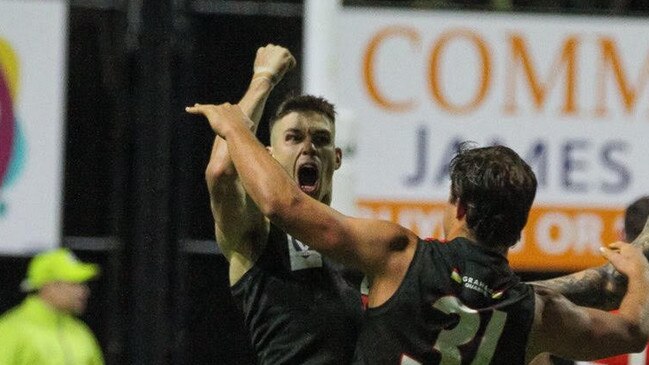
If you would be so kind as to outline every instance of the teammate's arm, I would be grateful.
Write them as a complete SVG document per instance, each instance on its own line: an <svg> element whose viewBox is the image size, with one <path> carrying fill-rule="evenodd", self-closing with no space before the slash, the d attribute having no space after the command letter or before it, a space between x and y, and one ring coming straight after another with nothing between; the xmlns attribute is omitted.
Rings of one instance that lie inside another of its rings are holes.
<svg viewBox="0 0 649 365"><path fill-rule="evenodd" d="M246 191L256 203L263 214L293 236L324 254L332 257L343 263L357 268L370 275L386 275L396 282L402 278L385 273L396 272L404 273L409 260L394 259L400 256L393 253L403 253L406 257L414 255L417 238L415 234L404 228L391 222L348 217L303 193L276 160L271 157L263 147L244 125L245 116L236 105L198 105L187 108L187 112L205 115L213 129L227 141L228 149Z"/></svg>
<svg viewBox="0 0 649 365"><path fill-rule="evenodd" d="M536 287L537 298L534 323L528 346L528 359L541 352L550 352L566 358L581 360L589 360L602 358L617 354L642 351L646 345L649 334L649 264L641 254L641 249L625 243L620 242L608 246L612 249L605 249L603 254L621 273L629 278L628 290L623 298L617 315L596 309L577 306L559 293L544 287Z"/></svg>
<svg viewBox="0 0 649 365"><path fill-rule="evenodd" d="M592 307L607 310L616 309L619 305L627 289L627 283L626 278L622 275L609 263L605 265L595 268L583 270L569 275L547 280L535 282L536 284L548 287L559 292L578 305ZM649 260L649 220L648 220L639 236L631 244L639 248Z"/></svg>
<svg viewBox="0 0 649 365"><path fill-rule="evenodd" d="M244 273L261 249L254 245L262 245L267 236L268 224L266 220L246 194L230 157L225 141L217 135L214 142L209 162L205 172L205 177L210 197L211 208L214 219L217 242L226 259L230 262L230 280L232 284ZM249 87L239 103L244 113L250 117L246 121L246 126L254 135L256 131L268 97L275 84L281 80L286 72L295 65L295 60L288 50L280 46L268 45L258 49L255 60L254 71Z"/></svg>

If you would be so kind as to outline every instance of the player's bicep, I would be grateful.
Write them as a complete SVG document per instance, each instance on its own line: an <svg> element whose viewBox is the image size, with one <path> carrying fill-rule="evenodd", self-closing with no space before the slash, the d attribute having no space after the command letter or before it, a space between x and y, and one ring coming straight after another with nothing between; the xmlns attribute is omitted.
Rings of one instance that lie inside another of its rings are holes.
<svg viewBox="0 0 649 365"><path fill-rule="evenodd" d="M258 251L255 246L263 246L267 237L268 223L255 204L246 194L241 184L232 184L227 190L223 189L214 194L211 200L211 206L214 218L216 238L219 247L228 260L234 251L244 255L252 260Z"/></svg>
<svg viewBox="0 0 649 365"><path fill-rule="evenodd" d="M291 207L290 212L283 212L275 219L282 228L296 238L324 254L344 264L361 270L366 273L370 273L384 264L391 251L407 244L410 237L405 233L406 229L390 222L349 217L314 199L298 197L294 206Z"/></svg>
<svg viewBox="0 0 649 365"><path fill-rule="evenodd" d="M383 273L393 277L400 277L400 275L393 275L406 271L409 264L418 240L417 236L412 232L399 225L392 222L380 220L355 218L350 220L350 229L356 239L356 250L355 254L362 258L364 266L362 268L366 273L373 274Z"/></svg>
<svg viewBox="0 0 649 365"><path fill-rule="evenodd" d="M542 351L547 351L563 357L578 360L589 360L607 357L618 354L630 352L634 350L631 344L633 339L629 324L623 318L601 310L577 306L558 293L553 293L544 296L541 317L535 323L537 333L536 340L542 343L541 347Z"/></svg>

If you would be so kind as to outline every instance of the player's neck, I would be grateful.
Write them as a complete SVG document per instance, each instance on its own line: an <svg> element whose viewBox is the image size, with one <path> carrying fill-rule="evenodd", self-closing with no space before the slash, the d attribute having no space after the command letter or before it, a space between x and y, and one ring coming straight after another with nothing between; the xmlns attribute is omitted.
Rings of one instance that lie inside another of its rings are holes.
<svg viewBox="0 0 649 365"><path fill-rule="evenodd" d="M454 239L460 237L466 238L473 241L476 241L475 237L465 224L458 221L450 230L446 235L446 240L449 241Z"/></svg>
<svg viewBox="0 0 649 365"><path fill-rule="evenodd" d="M449 235L448 233L445 240L449 241L459 237L465 238L469 240L475 244L492 251L495 251L504 256L507 256L508 248L500 246L494 247L495 246L486 245L478 240L472 232L465 224L455 226L451 231Z"/></svg>

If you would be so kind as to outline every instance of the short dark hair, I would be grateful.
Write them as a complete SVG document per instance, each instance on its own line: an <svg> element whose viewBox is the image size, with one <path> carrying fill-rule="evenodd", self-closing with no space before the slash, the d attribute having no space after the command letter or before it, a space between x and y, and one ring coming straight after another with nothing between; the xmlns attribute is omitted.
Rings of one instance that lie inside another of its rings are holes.
<svg viewBox="0 0 649 365"><path fill-rule="evenodd" d="M509 247L515 244L521 237L521 232L525 225L536 193L537 181L534 173L528 164L515 152L508 147L500 146L473 148L465 143L450 163L451 187L450 202L461 204L466 208L466 224L478 241L489 246L502 246Z"/></svg>
<svg viewBox="0 0 649 365"><path fill-rule="evenodd" d="M335 123L335 116L336 114L334 105L327 100L325 98L311 95L297 95L299 96L289 95L279 106L276 112L269 122L269 131L271 131L276 121L293 112L314 112L319 113L325 116L333 123Z"/></svg>
<svg viewBox="0 0 649 365"><path fill-rule="evenodd" d="M630 243L638 237L644 227L649 215L649 196L645 196L638 199L628 206L625 212L625 219L624 226L625 240Z"/></svg>

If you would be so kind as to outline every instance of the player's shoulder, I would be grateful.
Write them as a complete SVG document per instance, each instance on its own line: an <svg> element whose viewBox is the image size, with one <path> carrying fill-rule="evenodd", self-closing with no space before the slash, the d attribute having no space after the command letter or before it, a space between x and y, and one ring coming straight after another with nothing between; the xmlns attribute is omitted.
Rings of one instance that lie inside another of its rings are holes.
<svg viewBox="0 0 649 365"><path fill-rule="evenodd" d="M572 311L575 305L564 296L556 290L540 285L532 284L535 296L535 314L541 319L559 318L565 314Z"/></svg>
<svg viewBox="0 0 649 365"><path fill-rule="evenodd" d="M561 300L565 298L561 293L554 289L540 284L533 283L529 285L531 285L533 289L536 296L543 300L552 301Z"/></svg>
<svg viewBox="0 0 649 365"><path fill-rule="evenodd" d="M416 243L421 240L418 235L409 229L393 222L382 220L354 220L360 224L356 227L366 232L371 231L367 237L372 237L375 243L381 243L386 244L389 249L388 251L402 251L410 247L416 247ZM367 222L371 223L368 225L362 225Z"/></svg>
<svg viewBox="0 0 649 365"><path fill-rule="evenodd" d="M563 322L561 318L571 314L570 303L565 297L555 290L541 285L532 284L535 300L533 325L529 335L528 344L528 353L535 354L546 351L555 338L565 330Z"/></svg>
<svg viewBox="0 0 649 365"><path fill-rule="evenodd" d="M544 304L554 304L561 301L565 299L563 295L556 290L546 286L535 284L531 284L534 291L535 296Z"/></svg>

